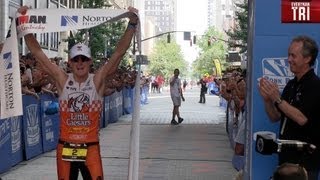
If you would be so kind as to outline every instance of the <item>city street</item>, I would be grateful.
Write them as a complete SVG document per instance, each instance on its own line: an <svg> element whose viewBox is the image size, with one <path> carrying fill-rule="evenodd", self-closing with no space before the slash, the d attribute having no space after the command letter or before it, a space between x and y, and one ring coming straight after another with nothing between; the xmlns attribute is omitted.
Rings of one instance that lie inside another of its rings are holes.
<svg viewBox="0 0 320 180"><path fill-rule="evenodd" d="M225 117L225 112L219 105L219 97L208 94L206 104L199 104L199 88L195 87L192 89L188 88L184 94L186 101L182 103L181 111L181 115L184 119L183 123L179 125L170 125L171 118L172 104L168 90L165 88L161 94L149 94L148 104L141 106L140 147L140 158L139 179L144 180L232 180L236 172L231 165L232 152L226 132L224 123ZM101 130L100 136L101 152L104 169L104 179L109 180L126 180L128 172L129 152L131 120L131 115L121 116L119 121L109 125L105 128ZM27 180L52 180L56 179L56 166L55 151L51 151L31 160L25 161L14 167L8 172L0 176L4 180L24 179Z"/></svg>

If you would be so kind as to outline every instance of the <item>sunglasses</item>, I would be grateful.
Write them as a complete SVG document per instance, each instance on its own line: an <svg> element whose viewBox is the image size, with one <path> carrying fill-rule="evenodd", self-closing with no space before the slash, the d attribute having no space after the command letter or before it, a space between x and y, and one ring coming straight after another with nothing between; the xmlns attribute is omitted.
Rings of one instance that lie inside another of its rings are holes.
<svg viewBox="0 0 320 180"><path fill-rule="evenodd" d="M71 61L76 63L80 61L85 62L87 62L91 60L91 59L83 55L79 55L71 59Z"/></svg>

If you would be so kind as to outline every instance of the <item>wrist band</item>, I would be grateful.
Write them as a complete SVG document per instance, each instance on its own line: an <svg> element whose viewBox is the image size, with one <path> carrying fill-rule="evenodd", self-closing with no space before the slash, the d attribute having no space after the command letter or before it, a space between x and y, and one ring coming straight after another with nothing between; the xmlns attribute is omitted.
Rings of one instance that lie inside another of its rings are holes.
<svg viewBox="0 0 320 180"><path fill-rule="evenodd" d="M136 29L137 23L133 23L129 22L127 28L128 29Z"/></svg>

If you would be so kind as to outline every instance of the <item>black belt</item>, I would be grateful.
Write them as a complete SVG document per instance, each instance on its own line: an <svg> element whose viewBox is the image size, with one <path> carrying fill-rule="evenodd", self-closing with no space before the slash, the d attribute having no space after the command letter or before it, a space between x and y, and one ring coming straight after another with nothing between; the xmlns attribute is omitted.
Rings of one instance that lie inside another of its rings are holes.
<svg viewBox="0 0 320 180"><path fill-rule="evenodd" d="M68 144L66 143L73 144L84 144L88 146L94 145L98 145L99 143L100 142L95 142L81 143L77 143L67 142L60 139L58 141L59 144Z"/></svg>

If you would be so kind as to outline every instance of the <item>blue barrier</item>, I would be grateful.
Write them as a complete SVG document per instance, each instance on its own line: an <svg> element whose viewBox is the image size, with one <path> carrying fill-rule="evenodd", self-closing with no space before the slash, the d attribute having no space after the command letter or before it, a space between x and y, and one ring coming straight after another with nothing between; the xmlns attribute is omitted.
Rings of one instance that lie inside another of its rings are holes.
<svg viewBox="0 0 320 180"><path fill-rule="evenodd" d="M130 87L126 87L122 90L123 98L123 112L124 116L126 114L131 114L133 111L133 100L132 102L133 94L133 89Z"/></svg>
<svg viewBox="0 0 320 180"><path fill-rule="evenodd" d="M2 173L10 169L11 165L11 158L10 153L11 155L11 136L10 121L7 119L3 119L1 120L0 121L0 150L1 158L0 169L0 173Z"/></svg>
<svg viewBox="0 0 320 180"><path fill-rule="evenodd" d="M142 105L149 103L148 102L148 87L147 86L143 86L141 89L140 96L141 94L141 98L140 101Z"/></svg>
<svg viewBox="0 0 320 180"><path fill-rule="evenodd" d="M109 123L110 119L110 98L111 97L108 96L104 97L104 117L103 119L105 128Z"/></svg>
<svg viewBox="0 0 320 180"><path fill-rule="evenodd" d="M13 166L24 160L28 160L42 153L55 149L58 142L60 121L59 120L59 112L58 99L47 94L40 94L40 100L36 100L34 96L23 95L23 116L13 117L4 120L0 120L0 155L1 153L0 173L3 173L7 171ZM131 113L133 108L133 93L134 89L126 89L130 92L116 92L109 96L104 97L104 104L100 126L101 127L106 127L110 123L116 122L123 113ZM126 106L123 105L126 98ZM128 94L125 98L123 94Z"/></svg>
<svg viewBox="0 0 320 180"><path fill-rule="evenodd" d="M107 122L111 123L114 123L118 121L118 114L117 101L117 97L118 95L115 91L113 94L108 97L110 97L109 106L109 121Z"/></svg>
<svg viewBox="0 0 320 180"><path fill-rule="evenodd" d="M39 101L32 96L23 96L23 130L25 154L26 160L28 160L42 153L43 153L41 135L40 110Z"/></svg>
<svg viewBox="0 0 320 180"><path fill-rule="evenodd" d="M116 92L117 94L117 98L116 100L117 104L116 102L117 106L117 111L118 115L117 113L118 118L122 116L123 114L123 97L122 93L123 94L121 90L120 92Z"/></svg>
<svg viewBox="0 0 320 180"><path fill-rule="evenodd" d="M11 127L11 166L13 166L17 164L22 161L23 161L23 150L22 127L22 116L17 116L13 117L7 119L9 120Z"/></svg>
<svg viewBox="0 0 320 180"><path fill-rule="evenodd" d="M41 111L41 123L42 139L43 151L46 152L55 149L57 145L59 134L59 124L60 126L58 107L58 99L54 97L47 94L43 94L40 96L41 102L40 101L41 107L40 106Z"/></svg>
<svg viewBox="0 0 320 180"><path fill-rule="evenodd" d="M102 109L101 113L100 117L101 115L100 122L100 128L102 128L106 127L104 119L105 117L104 118L105 114L104 111L105 107L104 98L102 104Z"/></svg>
<svg viewBox="0 0 320 180"><path fill-rule="evenodd" d="M227 100L221 97L220 96L219 105L219 106L225 109L227 109L227 104L228 104Z"/></svg>

